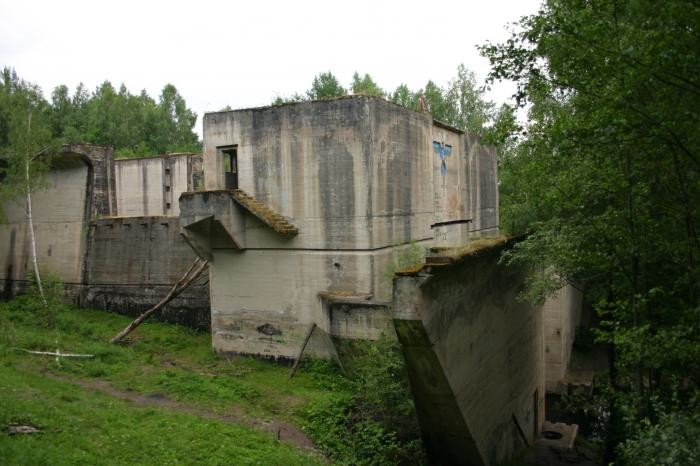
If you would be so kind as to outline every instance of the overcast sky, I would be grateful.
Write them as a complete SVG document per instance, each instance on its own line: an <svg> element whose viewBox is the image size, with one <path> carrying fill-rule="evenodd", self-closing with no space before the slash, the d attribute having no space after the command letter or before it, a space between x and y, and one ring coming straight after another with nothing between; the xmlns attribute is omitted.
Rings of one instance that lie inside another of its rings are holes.
<svg viewBox="0 0 700 466"><path fill-rule="evenodd" d="M143 89L156 99L166 82L174 84L192 109L200 116L205 112L219 110L227 105L236 108L267 105L278 95L285 96L308 89L315 74L330 70L347 87L354 71L370 74L383 88L391 90L403 82L413 89L421 88L430 79L443 86L456 74L457 66L462 62L483 80L488 70L488 62L477 53L476 45L505 39L508 35L507 25L537 10L541 0L514 0L390 2L358 0L347 2L300 0L289 1L253 0L244 2L203 0L195 1L176 1L122 0L118 2L68 0L39 2L28 0L0 0L0 66L13 66L21 78L39 84L48 98L55 85L66 84L72 91L80 81L91 91L106 79L117 86L123 82L133 94ZM513 93L510 87L498 86L489 96L499 103ZM200 117L196 129L201 134Z"/></svg>

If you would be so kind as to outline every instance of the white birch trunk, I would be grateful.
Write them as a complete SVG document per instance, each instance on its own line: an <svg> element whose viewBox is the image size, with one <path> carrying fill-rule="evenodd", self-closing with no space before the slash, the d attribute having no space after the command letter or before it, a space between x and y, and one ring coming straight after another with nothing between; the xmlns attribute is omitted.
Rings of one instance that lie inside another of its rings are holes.
<svg viewBox="0 0 700 466"><path fill-rule="evenodd" d="M35 277L39 293L44 305L48 306L44 293L41 281L37 258L36 242L32 212L31 190L30 179L30 155L27 149L25 160L25 177L26 185L27 207L27 215L30 233L32 252L32 258ZM29 137L31 126L31 111L28 117L27 137Z"/></svg>

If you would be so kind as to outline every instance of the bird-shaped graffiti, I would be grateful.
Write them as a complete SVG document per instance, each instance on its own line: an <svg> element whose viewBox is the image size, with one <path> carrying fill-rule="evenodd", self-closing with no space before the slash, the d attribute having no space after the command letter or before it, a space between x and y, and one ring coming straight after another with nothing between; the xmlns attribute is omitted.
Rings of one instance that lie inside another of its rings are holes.
<svg viewBox="0 0 700 466"><path fill-rule="evenodd" d="M434 141L433 144L434 151L438 154L441 160L441 174L444 178L447 170L446 162L446 158L451 155L452 147L448 145Z"/></svg>

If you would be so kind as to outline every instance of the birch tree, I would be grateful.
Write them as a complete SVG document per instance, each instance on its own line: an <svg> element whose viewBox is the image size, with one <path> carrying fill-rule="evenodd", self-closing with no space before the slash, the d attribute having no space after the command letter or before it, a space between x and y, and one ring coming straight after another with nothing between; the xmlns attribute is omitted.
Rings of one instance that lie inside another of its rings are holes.
<svg viewBox="0 0 700 466"><path fill-rule="evenodd" d="M47 122L47 106L38 87L19 79L15 71L5 67L0 75L0 160L2 160L2 183L0 187L0 200L11 200L24 199L26 219L31 241L31 256L34 277L39 295L44 305L48 306L42 285L37 255L37 245L32 208L32 192L42 185L43 175L48 167L51 150L51 132Z"/></svg>

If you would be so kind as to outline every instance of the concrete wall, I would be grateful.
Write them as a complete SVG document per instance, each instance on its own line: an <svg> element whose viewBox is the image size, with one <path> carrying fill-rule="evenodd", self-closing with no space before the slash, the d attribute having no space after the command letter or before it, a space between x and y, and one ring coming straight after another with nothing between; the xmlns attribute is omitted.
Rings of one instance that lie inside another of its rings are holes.
<svg viewBox="0 0 700 466"><path fill-rule="evenodd" d="M200 156L195 154L174 154L164 156L144 158L121 159L114 162L116 185L116 196L117 216L124 217L163 216L175 217L179 216L179 208L178 199L183 192L196 190L201 169L201 163Z"/></svg>
<svg viewBox="0 0 700 466"><path fill-rule="evenodd" d="M67 297L80 305L112 310L131 315L139 313L154 305L165 295L194 259L194 253L180 236L178 218L161 217L114 218L119 204L123 208L129 189L140 190L139 186L128 181L128 172L141 179L150 173L161 173L160 193L176 195L197 185L197 176L201 177L201 157L185 155L117 162L115 171L111 148L89 145L68 145L54 158L43 188L33 193L33 204L38 260L42 273L53 272L64 281ZM6 221L0 225L0 282L4 297L9 298L27 288L27 273L32 271L29 232L26 221L24 199L2 205ZM189 289L167 307L162 315L165 319L204 328L210 327L208 287L202 283ZM167 192L162 190L167 184L173 187Z"/></svg>
<svg viewBox="0 0 700 466"><path fill-rule="evenodd" d="M357 96L322 102L306 102L283 106L207 114L204 118L204 150L205 186L207 190L225 189L223 156L217 148L238 145L239 187L277 212L293 220L301 233L285 247L312 249L375 249L417 240L439 238L439 245L462 245L467 238L465 227L451 227L438 234L430 228L433 223L469 219L479 214L478 228L497 228L497 205L494 150L481 147L476 138L444 125L434 124L429 114L417 113L381 99ZM480 180L470 173L475 167L490 177L491 191L470 185ZM434 143L450 146L451 152L443 160L434 147ZM491 211L491 217L472 211L474 207Z"/></svg>
<svg viewBox="0 0 700 466"><path fill-rule="evenodd" d="M346 339L375 340L385 337L395 339L395 335L389 303L375 302L365 298L344 298L338 297L326 301L326 308L329 316L330 326L330 335Z"/></svg>
<svg viewBox="0 0 700 466"><path fill-rule="evenodd" d="M391 298L391 285L393 250L387 249L370 254L363 251L296 251L263 249L240 251L233 249L214 249L214 259L210 264L210 279L213 347L219 352L252 354L270 357L294 358L310 323L316 323L320 329L335 336L350 338L375 338L389 329L386 306L370 305L346 308L348 315L337 314L338 308L325 306L321 293L329 292L352 296L370 296L373 303L388 302ZM320 346L309 353L327 357L327 347ZM262 325L264 329L275 328L274 338L258 330ZM371 322L364 330L360 329L358 321ZM346 335L342 329L349 329Z"/></svg>
<svg viewBox="0 0 700 466"><path fill-rule="evenodd" d="M87 266L87 284L82 304L86 306L110 310L129 315L137 315L154 305L167 294L171 287L186 271L196 256L179 234L179 219L164 217L132 217L128 218L113 218L93 220L90 224L92 235L92 246ZM206 274L179 297L166 306L160 316L166 320L203 328L209 328L209 299Z"/></svg>
<svg viewBox="0 0 700 466"><path fill-rule="evenodd" d="M569 365L576 329L580 325L581 319L582 295L581 291L571 285L567 285L556 293L553 297L547 299L543 306L545 345L546 379L546 391L551 392L558 392L560 388L560 382L564 379Z"/></svg>
<svg viewBox="0 0 700 466"><path fill-rule="evenodd" d="M87 239L84 223L88 207L87 181L89 172L87 163L81 158L73 155L67 155L57 159L52 170L47 173L45 181L47 188L33 193L33 212L37 249L37 258L41 272L52 272L58 274L66 284L78 284L82 282L83 260ZM12 281L24 282L28 273L32 273L30 234L25 213L26 203L25 199L19 198L14 202L9 202L3 205L6 223L0 224L0 256L2 263L0 275L8 295L12 286Z"/></svg>
<svg viewBox="0 0 700 466"><path fill-rule="evenodd" d="M431 461L437 464L495 464L506 459L528 442L533 441L544 419L544 354L542 310L519 302L516 298L524 283L524 273L497 263L503 247L493 247L466 257L454 264L439 267L425 268L422 272L396 277L393 304L394 324L406 361L419 419L426 441Z"/></svg>

